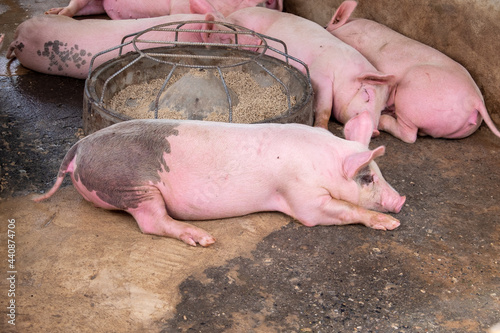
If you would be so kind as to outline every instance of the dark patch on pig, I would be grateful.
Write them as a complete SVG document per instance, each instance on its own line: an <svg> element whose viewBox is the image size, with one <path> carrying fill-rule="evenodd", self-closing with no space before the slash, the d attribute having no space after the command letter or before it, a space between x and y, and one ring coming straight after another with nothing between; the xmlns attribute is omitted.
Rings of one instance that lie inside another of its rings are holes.
<svg viewBox="0 0 500 333"><path fill-rule="evenodd" d="M25 46L22 42L20 43L15 45L15 48L20 52L22 52Z"/></svg>
<svg viewBox="0 0 500 333"><path fill-rule="evenodd" d="M72 62L75 67L79 68L87 63L87 58L93 56L90 52L88 53L83 49L80 50L78 45L75 45L69 48L67 43L60 42L58 39L53 41L49 41L44 44L43 50L38 50L37 53L38 56L45 57L49 59L49 65L48 69L50 72L53 68L58 71L63 71L66 67L67 69Z"/></svg>
<svg viewBox="0 0 500 333"><path fill-rule="evenodd" d="M367 167L362 168L355 177L354 180L359 184L365 186L370 184L373 183L373 176L369 167L370 166L365 166Z"/></svg>
<svg viewBox="0 0 500 333"><path fill-rule="evenodd" d="M167 136L178 135L177 124L140 120L123 122L96 132L78 143L77 157L76 161L77 167L74 173L75 180L80 180L89 191L96 191L96 195L105 202L120 209L135 208L143 201L151 197L149 182L156 183L161 181L159 173L163 169L169 173L169 169L163 157L163 153L170 153L171 148Z"/></svg>

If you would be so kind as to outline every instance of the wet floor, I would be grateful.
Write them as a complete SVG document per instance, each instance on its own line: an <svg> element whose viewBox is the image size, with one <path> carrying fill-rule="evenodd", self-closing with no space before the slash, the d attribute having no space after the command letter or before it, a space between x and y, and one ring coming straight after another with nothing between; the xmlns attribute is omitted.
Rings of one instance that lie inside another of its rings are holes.
<svg viewBox="0 0 500 333"><path fill-rule="evenodd" d="M2 58L0 64L0 157L1 169L0 194L1 240L6 241L6 219L25 221L16 237L19 242L18 316L16 328L8 323L4 314L0 320L0 329L22 332L65 332L78 327L78 331L136 331L146 329L159 332L482 332L500 320L500 142L484 125L471 137L456 141L421 138L413 145L405 144L385 134L373 140L370 146L387 145L386 155L377 161L387 181L408 199L398 216L402 226L388 233L357 226L305 228L284 215L255 214L246 218L208 224L224 234L223 223L245 224L235 237L218 237L220 243L208 249L191 249L161 238L142 235L126 214L101 211L88 206L69 185L53 200L34 207L28 196L52 186L61 160L68 148L82 136L82 105L84 81L32 72ZM0 27L7 35L0 53L3 58L17 23L54 6L55 2L4 1L0 6ZM158 263L170 248L175 248L181 259L175 266L185 267L182 280L171 287L167 278L174 268L170 261L162 266ZM278 226L257 238L246 237L258 224L253 219L276 222ZM225 257L219 262L206 260L195 269L187 263L199 257ZM177 301L167 306L159 302L170 287ZM5 314L7 284L2 277L0 303ZM232 255L223 252L230 243L241 248ZM100 218L118 220L105 227L99 226ZM340 127L332 122L330 130L340 135ZM137 306L128 308L122 305L126 301ZM63 219L62 209L72 218ZM77 242L69 236L79 234ZM251 243L250 248L237 244Z"/></svg>

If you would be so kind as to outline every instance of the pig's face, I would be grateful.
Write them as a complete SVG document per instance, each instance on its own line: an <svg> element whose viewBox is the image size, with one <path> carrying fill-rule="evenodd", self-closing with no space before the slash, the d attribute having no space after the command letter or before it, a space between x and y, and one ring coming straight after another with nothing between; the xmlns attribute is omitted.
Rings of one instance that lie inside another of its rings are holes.
<svg viewBox="0 0 500 333"><path fill-rule="evenodd" d="M391 87L395 78L391 75L385 75L377 73L367 73L359 77L352 83L347 86L337 88L334 95L334 109L336 118L341 122L345 124L351 119L363 112L368 111L372 118L373 124L378 124L381 112L385 108Z"/></svg>
<svg viewBox="0 0 500 333"><path fill-rule="evenodd" d="M343 162L344 178L350 182L349 191L345 195L347 196L346 200L365 208L382 212L392 212L397 213L401 210L406 198L398 194L384 179L379 168L373 159L384 154L385 148L383 146L371 151L364 151L352 154L346 157Z"/></svg>
<svg viewBox="0 0 500 333"><path fill-rule="evenodd" d="M244 33L237 34L231 29L221 24L207 23L202 25L202 30L212 30L215 32L205 32L200 35L204 43L228 44L249 45L243 49L245 49L253 51L257 51L257 47L252 47L252 44L256 46L261 44L261 39L251 34L242 34ZM219 18L210 14L206 14L206 21L212 21L227 22L227 20Z"/></svg>
<svg viewBox="0 0 500 333"><path fill-rule="evenodd" d="M399 213L405 201L405 197L398 194L384 179L376 163L372 161L369 165L362 169L360 171L354 178L354 180L358 185L360 189L359 196L359 205L371 209L382 212L390 212Z"/></svg>
<svg viewBox="0 0 500 333"><path fill-rule="evenodd" d="M232 13L245 8L259 6L281 11L283 10L283 0L219 0L215 1L203 0L189 0L189 4L191 13L203 13L201 14L210 13L216 13L222 17L226 17Z"/></svg>
<svg viewBox="0 0 500 333"><path fill-rule="evenodd" d="M265 1L261 0L224 0L222 1L212 1L212 6L223 15L226 16L240 9L250 7L261 6L281 11L283 6L282 4L282 0L269 0Z"/></svg>

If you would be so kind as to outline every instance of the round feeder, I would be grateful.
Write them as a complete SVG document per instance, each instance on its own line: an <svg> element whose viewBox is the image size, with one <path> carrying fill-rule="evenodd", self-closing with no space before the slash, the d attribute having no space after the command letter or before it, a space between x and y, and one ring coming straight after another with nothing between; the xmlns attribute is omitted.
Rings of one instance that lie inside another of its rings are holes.
<svg viewBox="0 0 500 333"><path fill-rule="evenodd" d="M314 124L313 93L307 66L303 62L288 55L284 43L242 27L219 22L203 21L191 21L163 24L123 38L132 40L98 54L93 58L85 85L83 119L85 134L89 134L107 126L126 120L151 118L156 119L185 119L247 123L262 123L269 122ZM201 43L183 42L183 34L198 33L229 35L232 43ZM135 50L105 62L93 69L93 65L99 57L119 49L132 44ZM219 30L195 30L184 28L187 24L200 22L215 23ZM148 39L148 33L176 34L174 39L154 40ZM284 51L268 46L269 40L280 43ZM249 44L242 43L249 40L256 41Z"/></svg>

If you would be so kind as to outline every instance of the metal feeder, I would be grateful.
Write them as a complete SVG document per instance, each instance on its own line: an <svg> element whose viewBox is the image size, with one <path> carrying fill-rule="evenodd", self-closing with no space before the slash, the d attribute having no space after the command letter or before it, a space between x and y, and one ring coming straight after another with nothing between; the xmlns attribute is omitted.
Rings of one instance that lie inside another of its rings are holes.
<svg viewBox="0 0 500 333"><path fill-rule="evenodd" d="M96 54L92 59L87 80L85 84L83 119L85 134L89 134L107 126L132 118L116 111L110 105L112 98L128 86L146 83L160 78L163 82L151 102L150 112L154 112L154 118L160 118L162 102L174 75L186 76L190 70L211 71L218 77L226 97L227 111L227 122L233 122L235 96L230 91L224 78L225 74L230 71L239 71L250 74L261 85L277 84L286 97L287 107L277 116L255 121L257 123L273 122L282 123L294 122L312 125L314 120L313 99L313 91L310 80L308 66L301 61L288 55L286 45L281 41L255 32L240 26L214 21L184 21L155 26L140 32L125 36L120 45ZM183 42L183 33L204 33L228 35L234 43L228 44ZM221 28L217 30L195 30L184 27L192 23L211 23ZM93 69L95 60L109 53L118 51L118 56ZM153 40L147 38L150 32L161 32L170 36L174 33L175 39ZM259 45L238 43L247 35L259 40ZM131 44L135 50L123 55L123 48ZM268 45L270 40L282 46L283 50L279 50ZM203 119L201 115L191 114L185 119Z"/></svg>

